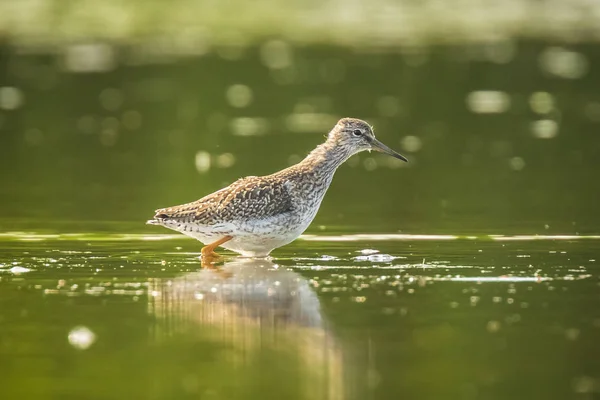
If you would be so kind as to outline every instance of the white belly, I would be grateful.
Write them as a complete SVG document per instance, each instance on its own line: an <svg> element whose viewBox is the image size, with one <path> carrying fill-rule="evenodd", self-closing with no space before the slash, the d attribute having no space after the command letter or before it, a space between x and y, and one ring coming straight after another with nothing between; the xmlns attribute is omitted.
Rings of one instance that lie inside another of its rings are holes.
<svg viewBox="0 0 600 400"><path fill-rule="evenodd" d="M262 220L253 220L234 223L225 223L209 226L165 226L194 238L207 245L227 236L232 236L232 239L222 244L221 247L238 253L247 257L263 257L268 255L272 250L290 243L301 235L311 223L316 213L316 209L314 213L292 216L284 215Z"/></svg>

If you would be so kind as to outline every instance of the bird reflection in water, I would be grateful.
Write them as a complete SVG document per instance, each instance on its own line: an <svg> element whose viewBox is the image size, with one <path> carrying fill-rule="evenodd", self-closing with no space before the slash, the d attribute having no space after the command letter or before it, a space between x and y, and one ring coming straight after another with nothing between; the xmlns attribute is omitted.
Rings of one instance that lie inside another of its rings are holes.
<svg viewBox="0 0 600 400"><path fill-rule="evenodd" d="M159 341L166 341L175 336L206 338L230 350L224 354L234 370L241 365L250 363L257 366L256 360L270 360L258 363L265 376L277 370L295 371L293 378L296 382L304 382L296 393L297 398L324 399L342 399L343 362L341 349L322 318L319 300L308 280L299 274L265 259L236 258L218 267L206 268L169 280L158 280L151 283L149 302L149 312L158 318L153 336Z"/></svg>

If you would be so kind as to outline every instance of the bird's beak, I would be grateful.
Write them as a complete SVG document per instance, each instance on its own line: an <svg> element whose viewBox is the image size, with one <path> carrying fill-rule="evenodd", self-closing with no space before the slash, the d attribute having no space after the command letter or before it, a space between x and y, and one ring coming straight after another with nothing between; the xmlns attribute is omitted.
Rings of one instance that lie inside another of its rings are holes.
<svg viewBox="0 0 600 400"><path fill-rule="evenodd" d="M371 144L372 149L382 153L384 153L391 156L406 162L408 162L408 161L405 157L398 153L393 150L379 141L377 139L373 138L370 144Z"/></svg>

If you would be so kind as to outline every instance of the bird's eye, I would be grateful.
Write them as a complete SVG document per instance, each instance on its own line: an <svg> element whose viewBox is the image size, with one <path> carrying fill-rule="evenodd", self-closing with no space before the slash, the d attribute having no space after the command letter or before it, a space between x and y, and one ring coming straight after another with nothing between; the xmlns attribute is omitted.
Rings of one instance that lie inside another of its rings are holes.
<svg viewBox="0 0 600 400"><path fill-rule="evenodd" d="M358 130L353 130L352 133L354 136L358 137L362 135L362 131L357 129Z"/></svg>

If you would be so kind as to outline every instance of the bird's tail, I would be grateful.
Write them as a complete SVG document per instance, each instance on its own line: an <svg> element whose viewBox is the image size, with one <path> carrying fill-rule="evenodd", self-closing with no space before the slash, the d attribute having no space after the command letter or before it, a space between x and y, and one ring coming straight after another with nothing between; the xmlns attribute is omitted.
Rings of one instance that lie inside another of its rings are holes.
<svg viewBox="0 0 600 400"><path fill-rule="evenodd" d="M159 220L155 219L151 219L147 221L146 224L151 225L161 225L161 222Z"/></svg>

